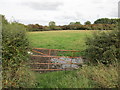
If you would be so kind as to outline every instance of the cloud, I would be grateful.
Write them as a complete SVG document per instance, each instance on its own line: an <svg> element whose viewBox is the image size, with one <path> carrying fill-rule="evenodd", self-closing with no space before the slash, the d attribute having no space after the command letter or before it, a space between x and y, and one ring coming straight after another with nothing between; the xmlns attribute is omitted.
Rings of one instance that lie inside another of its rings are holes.
<svg viewBox="0 0 120 90"><path fill-rule="evenodd" d="M17 20L25 24L29 24L31 23L36 24L36 23L44 25L48 25L49 20L50 21L54 21L59 25L69 24L71 22L79 21L82 23L83 23L88 20L92 22L99 18L105 18L103 17L110 18L117 18L118 8L118 1L120 0L0 0L0 14L4 14L7 18L9 21L13 15L16 21ZM120 18L120 15L119 16Z"/></svg>
<svg viewBox="0 0 120 90"><path fill-rule="evenodd" d="M58 10L59 6L63 5L63 3L59 2L25 2L21 4L24 5L36 10Z"/></svg>
<svg viewBox="0 0 120 90"><path fill-rule="evenodd" d="M116 9L112 10L112 11L108 13L110 17L117 18L118 16L118 12L119 14L118 10L114 10Z"/></svg>

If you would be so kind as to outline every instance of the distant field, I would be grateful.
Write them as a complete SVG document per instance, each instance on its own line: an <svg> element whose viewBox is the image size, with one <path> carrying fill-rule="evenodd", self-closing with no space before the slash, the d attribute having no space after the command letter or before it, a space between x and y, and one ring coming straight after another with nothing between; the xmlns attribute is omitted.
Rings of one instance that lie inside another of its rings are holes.
<svg viewBox="0 0 120 90"><path fill-rule="evenodd" d="M86 46L85 45L85 41L86 37L90 37L93 32L97 32L93 30L65 30L63 31L50 31L34 32L29 32L28 36L31 43L31 46L37 48L43 48L54 49L58 49L73 50L84 50Z"/></svg>

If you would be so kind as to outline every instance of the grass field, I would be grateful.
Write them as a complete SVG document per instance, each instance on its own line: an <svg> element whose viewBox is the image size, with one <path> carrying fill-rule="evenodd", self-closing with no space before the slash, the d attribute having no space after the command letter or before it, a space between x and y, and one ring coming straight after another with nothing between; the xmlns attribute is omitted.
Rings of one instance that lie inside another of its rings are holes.
<svg viewBox="0 0 120 90"><path fill-rule="evenodd" d="M28 35L29 39L31 43L31 46L35 48L41 48L56 49L75 50L79 50L81 51L85 49L86 48L85 43L85 41L86 37L90 37L94 31L76 30L69 30L65 31L50 31L34 32L30 32ZM78 77L80 76L76 75L77 73L77 71L61 71L57 72L53 72L42 74L38 73L34 74L37 76L37 80L39 84L36 86L39 88L90 88L94 87L93 82L87 78L85 78L84 76Z"/></svg>
<svg viewBox="0 0 120 90"><path fill-rule="evenodd" d="M118 76L117 72L117 68L113 66L109 67L104 66L102 65L94 66L90 66L86 65L88 66L82 66L84 67L77 69L79 70L67 71L60 71L56 72L40 73L35 72L35 76L37 77L37 88L94 88L98 87L97 88L101 87L108 88L110 87L113 88L119 85L118 84L117 78ZM79 50L81 51L85 49L86 48L85 41L86 37L90 37L93 35L91 34L98 31L92 31L78 30L80 31L74 30L68 30L66 31L50 31L36 32L32 32L28 33L28 36L31 43L32 47L42 48L55 49L75 50Z"/></svg>
<svg viewBox="0 0 120 90"><path fill-rule="evenodd" d="M85 41L86 37L88 37L94 32L96 31L93 31L89 30L91 31L79 30L68 30L66 31L49 31L35 32L31 32L28 34L30 42L31 42L31 46L37 48L41 48L56 49L75 50L80 50L80 51L84 50L86 46L85 45Z"/></svg>

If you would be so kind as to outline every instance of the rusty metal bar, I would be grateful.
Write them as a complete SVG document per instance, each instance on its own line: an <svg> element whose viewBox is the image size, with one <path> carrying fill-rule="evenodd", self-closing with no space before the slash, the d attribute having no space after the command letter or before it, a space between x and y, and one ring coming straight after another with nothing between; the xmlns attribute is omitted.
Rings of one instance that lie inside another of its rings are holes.
<svg viewBox="0 0 120 90"><path fill-rule="evenodd" d="M71 61L71 65L70 65L72 68L72 58ZM72 52L72 56L73 58L73 53L75 52Z"/></svg>
<svg viewBox="0 0 120 90"><path fill-rule="evenodd" d="M58 58L63 56L48 56L36 55L32 55L30 56L37 57L49 57L53 58L51 57L55 58L53 57L58 57ZM68 57L67 55L67 58L81 58L79 57ZM64 57L65 57L65 56L64 55Z"/></svg>
<svg viewBox="0 0 120 90"><path fill-rule="evenodd" d="M80 63L29 63L32 64L82 64Z"/></svg>
<svg viewBox="0 0 120 90"><path fill-rule="evenodd" d="M51 49L49 49L48 55L50 56L51 55ZM50 69L50 65L48 64L48 69ZM50 63L50 57L49 58L48 63Z"/></svg>
<svg viewBox="0 0 120 90"><path fill-rule="evenodd" d="M75 52L79 52L81 51L73 50L65 50L55 49L51 49L52 50L63 51L70 51ZM43 48L33 48L35 49L42 50L40 49L48 50L50 49Z"/></svg>
<svg viewBox="0 0 120 90"><path fill-rule="evenodd" d="M37 71L45 71L56 70L66 70L64 69L32 69L30 70Z"/></svg>
<svg viewBox="0 0 120 90"><path fill-rule="evenodd" d="M72 66L72 58L70 62L71 62L71 68Z"/></svg>
<svg viewBox="0 0 120 90"><path fill-rule="evenodd" d="M32 55L30 56L37 57L62 57L60 56L48 56L36 55Z"/></svg>
<svg viewBox="0 0 120 90"><path fill-rule="evenodd" d="M47 69L32 69L30 70L39 71L44 71L57 70L55 71L60 70L65 70L72 69L72 67L68 68L62 69L50 69L50 65L54 65L57 64L55 65L59 64L57 65L70 64L72 66L72 64L80 64L82 63L72 63L72 60L72 59L71 60L71 61L67 61L59 58L63 57L66 58L80 58L82 57L74 57L74 53L76 52L80 52L81 51L73 50L67 50L53 49L39 48L34 48L34 50L32 50L33 52L41 54L42 55L32 55L30 56L37 57L48 57L48 59L49 59L47 63L42 62L44 63L36 63L38 62L34 63L30 63L30 64L37 65L44 65L44 64L48 66ZM52 50L55 51L59 51L57 52L61 51L65 51L73 53L72 54L72 56L51 56L51 52ZM52 58L55 58L61 61L65 61L67 63L53 63L49 60ZM48 53L46 54L45 55L43 51L43 53L40 51L36 51L39 50L48 50ZM44 60L44 59L43 58L43 60Z"/></svg>
<svg viewBox="0 0 120 90"><path fill-rule="evenodd" d="M48 55L49 54L45 54L41 52L34 50L31 51L44 55Z"/></svg>
<svg viewBox="0 0 120 90"><path fill-rule="evenodd" d="M48 53L49 57L51 54L51 49L48 49L49 52Z"/></svg>

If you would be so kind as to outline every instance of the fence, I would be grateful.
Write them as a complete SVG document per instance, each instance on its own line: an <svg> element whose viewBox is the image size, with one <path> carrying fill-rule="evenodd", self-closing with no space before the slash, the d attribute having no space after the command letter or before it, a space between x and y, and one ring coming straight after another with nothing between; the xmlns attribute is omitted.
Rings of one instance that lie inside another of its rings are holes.
<svg viewBox="0 0 120 90"><path fill-rule="evenodd" d="M69 70L78 68L83 62L81 57L79 57L80 55L79 56L80 51L72 50L67 50L51 49L39 48L35 48L31 51L33 51L33 54L31 56L31 62L30 64L32 65L30 65L33 71L52 71L65 70Z"/></svg>

